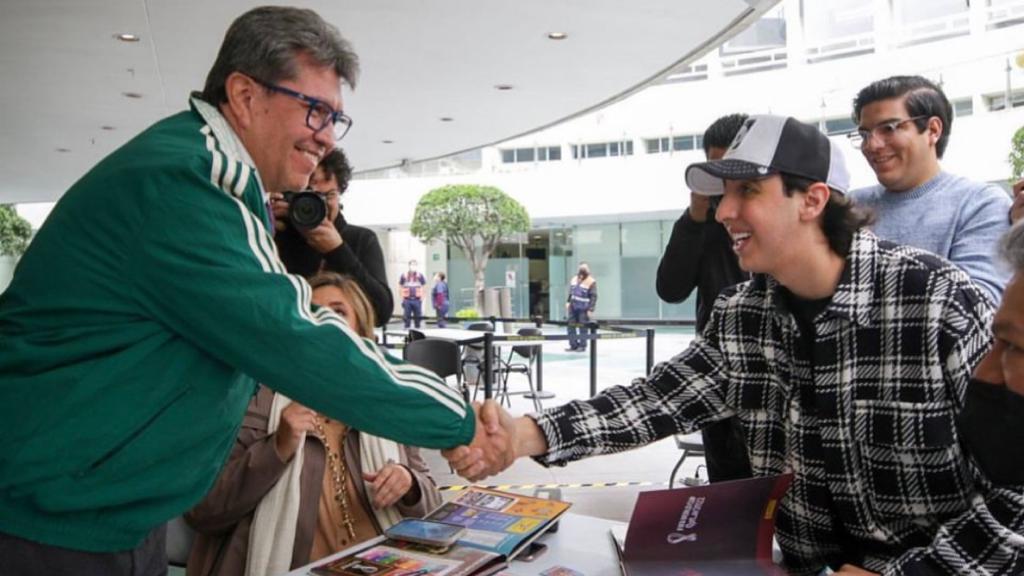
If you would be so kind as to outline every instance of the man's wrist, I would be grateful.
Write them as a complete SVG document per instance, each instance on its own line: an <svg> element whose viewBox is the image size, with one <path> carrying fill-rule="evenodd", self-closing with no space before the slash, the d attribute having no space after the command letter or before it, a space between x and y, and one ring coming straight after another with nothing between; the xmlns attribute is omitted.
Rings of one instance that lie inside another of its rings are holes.
<svg viewBox="0 0 1024 576"><path fill-rule="evenodd" d="M533 418L526 416L515 418L515 433L516 443L515 447L516 457L529 456L538 456L546 453L548 448L547 444L547 440L540 427Z"/></svg>

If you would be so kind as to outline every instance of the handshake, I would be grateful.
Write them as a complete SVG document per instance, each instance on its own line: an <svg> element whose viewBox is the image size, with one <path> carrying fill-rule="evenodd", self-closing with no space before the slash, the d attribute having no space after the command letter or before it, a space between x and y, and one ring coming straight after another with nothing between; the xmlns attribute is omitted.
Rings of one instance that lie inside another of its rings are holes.
<svg viewBox="0 0 1024 576"><path fill-rule="evenodd" d="M497 403L492 398L482 404L474 402L473 407L476 417L476 432L470 445L452 448L441 452L455 471L464 478L470 481L479 481L504 471L519 457L543 454L547 449L546 441L538 425L529 417L514 418Z"/></svg>

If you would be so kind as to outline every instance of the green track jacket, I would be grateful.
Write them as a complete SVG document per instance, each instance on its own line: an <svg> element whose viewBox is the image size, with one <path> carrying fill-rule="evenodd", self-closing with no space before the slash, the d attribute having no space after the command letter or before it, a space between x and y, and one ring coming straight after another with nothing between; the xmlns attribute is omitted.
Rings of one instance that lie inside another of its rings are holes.
<svg viewBox="0 0 1024 576"><path fill-rule="evenodd" d="M249 157L218 110L195 99L191 109L158 122L99 163L62 197L17 267L11 286L0 297L0 532L56 546L102 552L135 548L154 527L188 509L208 491L230 451L257 381L359 430L411 445L440 449L470 442L474 432L474 415L459 394L431 373L388 357L374 343L358 337L334 312L310 307L311 289L302 278L286 274L264 223L267 217L262 186Z"/></svg>

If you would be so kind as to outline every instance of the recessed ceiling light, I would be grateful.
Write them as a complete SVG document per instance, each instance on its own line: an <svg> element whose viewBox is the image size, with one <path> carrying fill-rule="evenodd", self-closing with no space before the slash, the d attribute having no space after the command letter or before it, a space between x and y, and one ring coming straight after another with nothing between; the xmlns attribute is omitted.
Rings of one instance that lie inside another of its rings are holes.
<svg viewBox="0 0 1024 576"><path fill-rule="evenodd" d="M104 125L100 127L100 129L106 131L112 131L116 130L116 127L111 125Z"/></svg>
<svg viewBox="0 0 1024 576"><path fill-rule="evenodd" d="M381 141L381 143L386 144L390 144L394 143L394 141L389 139L385 139Z"/></svg>
<svg viewBox="0 0 1024 576"><path fill-rule="evenodd" d="M445 116L446 117L440 117L439 121L440 120L442 122L451 122L455 119L454 118Z"/></svg>
<svg viewBox="0 0 1024 576"><path fill-rule="evenodd" d="M137 35L129 33L120 33L113 36L118 40L125 42L139 42L141 38Z"/></svg>
<svg viewBox="0 0 1024 576"><path fill-rule="evenodd" d="M509 84L498 84L494 86L494 88L500 91L506 91L514 89L513 85Z"/></svg>
<svg viewBox="0 0 1024 576"><path fill-rule="evenodd" d="M547 35L548 38L552 40L563 40L567 38L568 34L564 32L549 32Z"/></svg>
<svg viewBox="0 0 1024 576"><path fill-rule="evenodd" d="M122 92L122 95L127 98L134 99L139 99L143 98L143 94L142 94L138 92Z"/></svg>
<svg viewBox="0 0 1024 576"><path fill-rule="evenodd" d="M56 152L63 153L68 153L72 151L69 148L59 147L55 149Z"/></svg>

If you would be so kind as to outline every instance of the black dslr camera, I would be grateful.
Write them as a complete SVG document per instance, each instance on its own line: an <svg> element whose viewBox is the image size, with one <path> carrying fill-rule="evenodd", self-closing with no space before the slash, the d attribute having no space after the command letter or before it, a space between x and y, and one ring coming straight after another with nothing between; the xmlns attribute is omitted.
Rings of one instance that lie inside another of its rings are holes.
<svg viewBox="0 0 1024 576"><path fill-rule="evenodd" d="M320 225L328 215L328 208L326 200L317 192L309 190L300 192L283 192L284 201L289 203L288 218L292 226L298 229L310 230Z"/></svg>

